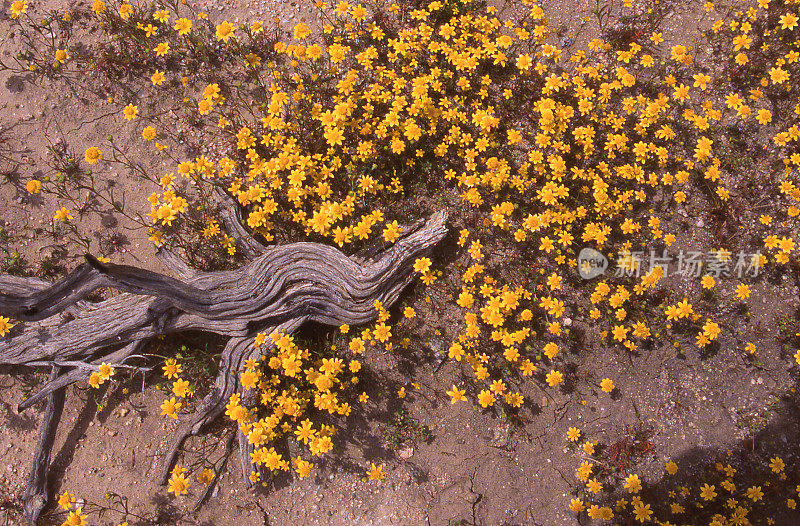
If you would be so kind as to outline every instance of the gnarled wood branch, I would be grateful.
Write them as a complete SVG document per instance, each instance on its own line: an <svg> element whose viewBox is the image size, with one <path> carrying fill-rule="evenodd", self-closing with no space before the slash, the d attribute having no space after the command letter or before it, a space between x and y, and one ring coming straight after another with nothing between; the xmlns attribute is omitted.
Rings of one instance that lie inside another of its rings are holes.
<svg viewBox="0 0 800 526"><path fill-rule="evenodd" d="M413 262L446 237L446 213L440 212L409 227L395 244L359 262L330 246L307 242L265 247L249 236L233 210L226 219L253 261L234 271L203 272L190 268L176 255L162 247L157 255L176 277L129 266L103 263L88 254L84 263L54 284L40 279L0 275L0 314L22 320L0 342L0 365L52 365L55 372L45 387L18 406L21 411L46 398L48 402L26 496L26 518L34 522L47 499L44 483L65 387L88 377L100 362L123 363L146 341L155 336L189 330L206 331L229 337L221 358L214 386L192 415L183 422L165 458L160 480L165 481L184 441L221 415L230 396L241 389L237 377L246 359L265 351L254 347L256 333L293 332L308 320L328 325L359 325L376 319L375 300L390 307L414 278ZM85 300L90 293L107 286L123 292L96 304ZM247 458L242 456L242 470L251 469Z"/></svg>
<svg viewBox="0 0 800 526"><path fill-rule="evenodd" d="M22 496L24 514L34 525L47 503L48 498L47 487L47 478L53 441L55 440L56 429L63 410L65 391L63 386L49 393L46 407L39 433L37 444L33 458L27 486ZM59 375L59 367L55 366L51 370L50 383L55 382Z"/></svg>
<svg viewBox="0 0 800 526"><path fill-rule="evenodd" d="M268 248L256 240L244 227L242 223L241 209L236 201L232 197L219 187L215 186L212 191L218 203L218 211L217 215L220 219L223 226L236 241L237 247L247 259L252 260L267 252Z"/></svg>

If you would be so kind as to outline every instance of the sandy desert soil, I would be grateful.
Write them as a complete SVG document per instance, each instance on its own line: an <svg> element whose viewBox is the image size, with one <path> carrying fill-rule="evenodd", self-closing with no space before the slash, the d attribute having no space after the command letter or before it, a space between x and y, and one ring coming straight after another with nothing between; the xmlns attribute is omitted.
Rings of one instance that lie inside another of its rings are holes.
<svg viewBox="0 0 800 526"><path fill-rule="evenodd" d="M606 444L624 444L636 436L640 442L626 465L657 487L667 458L684 467L709 465L728 453L758 455L797 447L798 430L796 386L785 367L777 332L780 317L794 314L800 305L798 287L785 277L774 283L764 280L753 286L751 317L763 321L756 335L761 363L755 367L732 349L708 356L662 348L647 349L634 361L588 336L571 358L580 387L545 391L531 385L522 393L532 402L517 421L464 404L452 406L444 393L452 382L454 364L440 365L428 349L438 327L446 328L454 314L426 308L418 292L411 291L405 300L420 307L418 319L404 322L415 339L404 354L382 352L365 358L376 379L366 413L353 414L339 432L340 445L310 480L276 479L270 487L247 492L234 454L211 499L195 514L191 509L199 492L194 487L190 498L176 499L156 483L161 460L177 423L159 416L163 395L152 378L143 387L140 376L118 385L97 397L85 386L70 388L53 456L51 494L69 491L88 501L101 502L108 490L127 497L131 510L156 524L328 525L361 524L483 524L568 525L580 523L567 511L580 451L566 450L565 433L573 425ZM82 252L52 218L61 201L27 194L23 184L52 160L46 147L63 130L71 130L64 147L70 152L80 152L112 132L125 150L148 170L158 173L175 170L171 158L143 145L137 128L122 128L118 102L98 106L66 80L33 84L23 76L2 72L0 78L0 137L19 165L0 185L0 223L7 235L4 245L21 253L28 268L55 278L75 266ZM0 524L20 524L19 495L25 485L41 407L18 415L16 406L44 377L11 370L0 376L0 519ZM96 254L160 271L145 229L113 212L107 203L89 203L78 215L76 223ZM290 27L300 20L312 21L311 12L293 2L219 0L205 5L212 18L242 21L258 16L279 18ZM102 173L98 182L118 189L128 203L145 203L151 189L127 173ZM677 41L684 38L698 6L681 6L666 22L665 35ZM561 2L548 6L548 15L566 25L578 22L587 6ZM0 23L0 53L7 58L19 43L8 23L9 0L4 1ZM393 425L393 419L403 409L419 431L417 440L398 446L386 437L408 432L409 424ZM222 430L187 442L188 457L204 446L221 455ZM700 245L708 233L701 215L683 218ZM363 481L369 463L384 463L388 474L382 483ZM410 373L420 386L401 401L392 394ZM592 386L613 372L619 395L611 396ZM117 524L111 513L103 519L92 518L92 524ZM190 148L191 136L185 145L175 144L171 154ZM40 8L64 8L55 0L50 0ZM204 343L195 339L190 345L199 349ZM327 337L311 330L309 338Z"/></svg>

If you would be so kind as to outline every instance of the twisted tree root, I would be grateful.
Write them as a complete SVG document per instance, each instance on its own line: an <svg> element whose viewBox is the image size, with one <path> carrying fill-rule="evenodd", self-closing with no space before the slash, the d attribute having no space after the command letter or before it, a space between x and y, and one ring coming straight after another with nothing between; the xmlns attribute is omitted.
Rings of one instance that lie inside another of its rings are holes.
<svg viewBox="0 0 800 526"><path fill-rule="evenodd" d="M226 211L224 222L253 261L234 271L202 272L191 268L176 255L162 247L157 255L176 277L124 265L106 264L87 254L86 262L53 284L41 279L0 275L0 314L21 320L0 343L0 365L51 366L53 372L47 384L37 393L19 405L20 412L46 398L47 406L41 427L29 483L22 497L27 520L34 524L47 503L46 482L49 459L62 406L65 387L88 377L103 361L123 367L141 345L154 336L190 330L204 331L230 337L221 356L215 384L194 413L184 420L166 456L160 479L164 483L185 439L202 431L205 426L221 415L230 396L241 389L237 375L246 359L265 351L254 347L253 341L257 333L294 332L307 320L333 326L363 324L376 319L375 300L389 308L414 278L413 262L441 241L447 233L445 212L438 212L423 222L413 223L394 245L358 261L329 246L315 243L297 243L279 246L262 246L243 229L236 208L221 195L217 196ZM84 300L92 291L107 287L123 292L97 304ZM252 469L247 447L240 450L244 480Z"/></svg>

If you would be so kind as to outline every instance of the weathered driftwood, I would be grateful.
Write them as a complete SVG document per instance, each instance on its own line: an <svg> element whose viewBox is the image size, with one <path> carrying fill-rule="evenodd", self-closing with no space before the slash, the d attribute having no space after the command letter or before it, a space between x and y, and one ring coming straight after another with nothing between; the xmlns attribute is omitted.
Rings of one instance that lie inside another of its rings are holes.
<svg viewBox="0 0 800 526"><path fill-rule="evenodd" d="M57 428L63 409L65 393L65 388L61 387L50 393L47 398L47 404L40 429L27 486L22 495L24 515L35 521L47 503L47 475L49 467L51 450ZM58 378L60 368L54 365L51 370L50 381L52 382Z"/></svg>
<svg viewBox="0 0 800 526"><path fill-rule="evenodd" d="M235 203L227 203L221 194L223 223L252 261L235 271L205 272L192 269L176 255L163 247L156 254L175 277L125 265L105 264L87 254L85 263L54 284L40 279L0 275L0 314L21 320L0 342L0 365L50 366L53 372L46 386L18 406L20 411L46 399L47 404L28 486L23 497L27 519L34 524L47 502L46 479L49 460L66 386L89 377L103 361L124 368L148 338L188 330L206 331L230 337L220 358L219 371L212 389L198 405L196 412L183 421L166 456L160 480L164 483L185 439L200 432L206 425L223 413L228 397L239 390L238 373L247 359L265 351L254 347L254 337L258 332L295 331L307 320L329 325L359 325L376 319L375 300L390 307L414 278L413 262L446 237L446 215L443 211L410 226L395 244L365 258L349 258L333 247L307 242L267 247L254 240L241 225ZM122 292L98 303L84 300L94 291L108 286ZM247 447L240 447L241 463L246 478L252 468Z"/></svg>

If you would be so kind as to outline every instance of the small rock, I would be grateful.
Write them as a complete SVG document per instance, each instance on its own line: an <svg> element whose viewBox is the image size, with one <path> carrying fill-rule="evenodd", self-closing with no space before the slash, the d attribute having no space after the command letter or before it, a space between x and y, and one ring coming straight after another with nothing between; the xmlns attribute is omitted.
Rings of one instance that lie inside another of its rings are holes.
<svg viewBox="0 0 800 526"><path fill-rule="evenodd" d="M494 447L502 448L507 446L509 442L511 431L511 424L506 420L500 423L494 430L493 437L490 442L490 445Z"/></svg>
<svg viewBox="0 0 800 526"><path fill-rule="evenodd" d="M398 451L398 456L402 459L407 459L412 457L414 453L414 449L413 446L409 446L405 448Z"/></svg>
<svg viewBox="0 0 800 526"><path fill-rule="evenodd" d="M444 339L435 335L427 342L427 346L432 356L432 364L437 370L441 367L445 361L447 356L446 343Z"/></svg>

